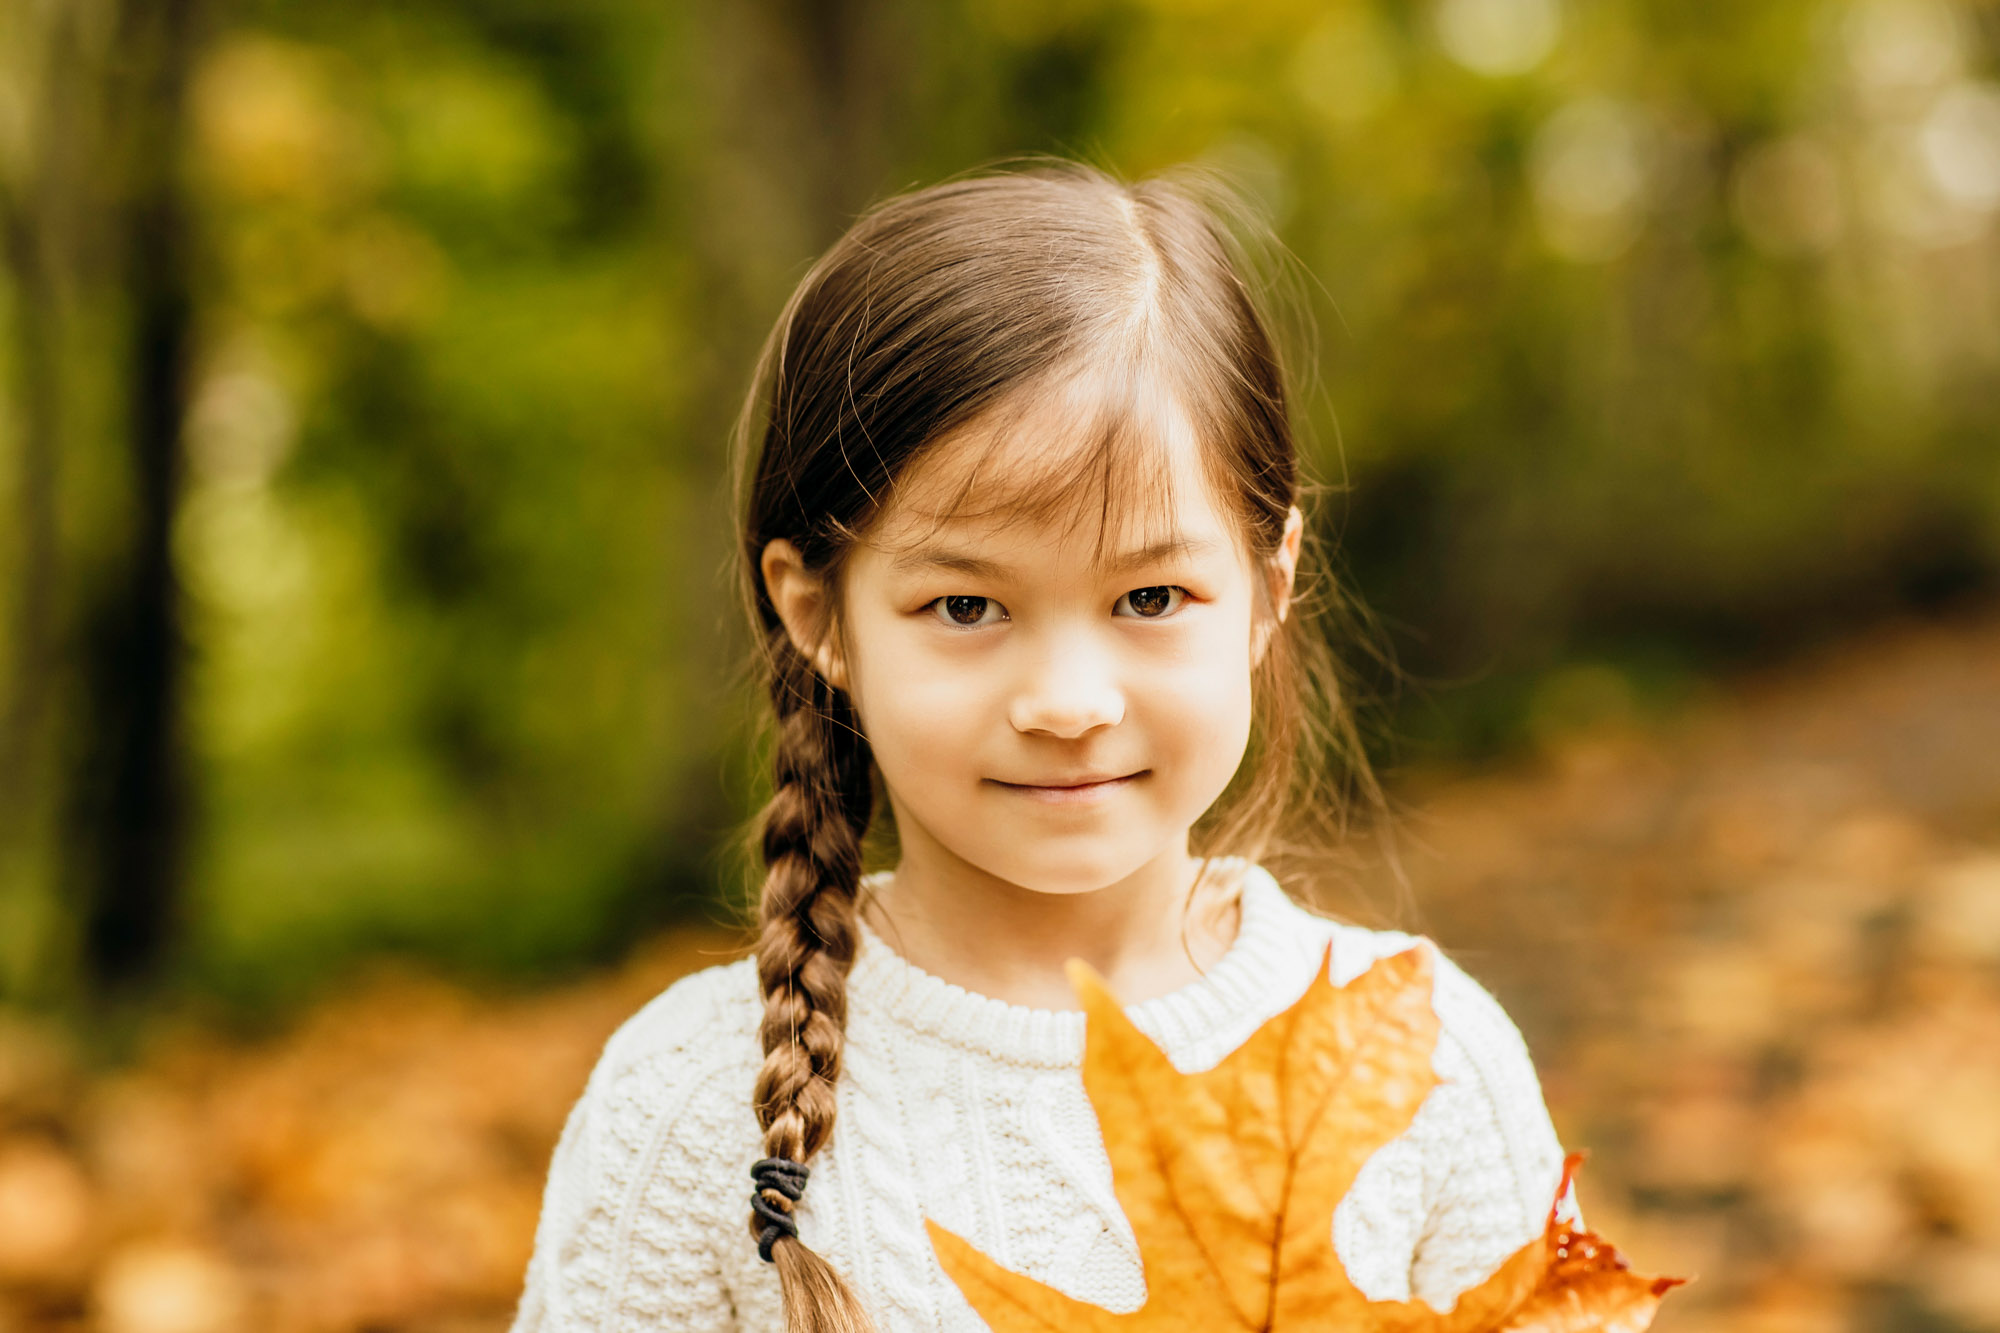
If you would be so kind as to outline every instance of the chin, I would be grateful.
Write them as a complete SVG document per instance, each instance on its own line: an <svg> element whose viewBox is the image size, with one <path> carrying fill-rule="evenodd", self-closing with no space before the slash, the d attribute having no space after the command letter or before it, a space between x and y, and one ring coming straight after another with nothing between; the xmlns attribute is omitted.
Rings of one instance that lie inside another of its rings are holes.
<svg viewBox="0 0 2000 1333"><path fill-rule="evenodd" d="M1052 895L1074 895L1098 891L1129 876L1158 854L1158 850L1076 847L1057 842L1046 855L1026 859L1016 855L973 861L995 876L1032 891Z"/></svg>

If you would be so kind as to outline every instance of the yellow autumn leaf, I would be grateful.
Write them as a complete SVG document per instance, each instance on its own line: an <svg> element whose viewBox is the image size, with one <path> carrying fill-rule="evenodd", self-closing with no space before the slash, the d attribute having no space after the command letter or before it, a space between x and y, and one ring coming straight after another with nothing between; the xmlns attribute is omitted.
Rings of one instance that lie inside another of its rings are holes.
<svg viewBox="0 0 2000 1333"><path fill-rule="evenodd" d="M1372 1153L1406 1129L1437 1080L1431 1065L1439 1024L1431 1000L1432 962L1421 945L1380 960L1344 987L1330 983L1330 950L1306 993L1211 1070L1183 1075L1131 1021L1098 975L1077 961L1070 972L1087 1016L1083 1080L1103 1132L1117 1195L1138 1242L1148 1296L1140 1310L1120 1314L1080 1301L1000 1266L954 1233L926 1221L941 1266L997 1333L1143 1333L1147 1330L1340 1330L1344 1333L1635 1333L1649 1324L1660 1294L1679 1280L1632 1276L1609 1244L1550 1219L1548 1228L1442 1314L1421 1302L1371 1301L1351 1282L1332 1245L1332 1213ZM1565 1163L1565 1189L1579 1157Z"/></svg>

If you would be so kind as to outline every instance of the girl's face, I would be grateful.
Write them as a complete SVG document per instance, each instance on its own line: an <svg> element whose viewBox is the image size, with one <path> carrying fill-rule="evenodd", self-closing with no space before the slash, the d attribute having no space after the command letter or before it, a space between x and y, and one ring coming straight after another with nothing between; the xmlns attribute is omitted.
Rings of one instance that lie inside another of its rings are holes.
<svg viewBox="0 0 2000 1333"><path fill-rule="evenodd" d="M1010 884L1049 893L1078 893L1116 884L1160 856L1186 857L1188 829L1222 792L1243 758L1251 723L1251 673L1269 626L1255 626L1259 579L1281 616L1290 591L1300 524L1296 508L1276 561L1254 568L1229 515L1213 502L1185 418L1169 409L1160 424L1165 447L1148 461L1170 472L1172 503L1150 529L1140 513L1107 514L1102 562L1093 563L1096 523L931 517L955 493L980 450L949 443L918 461L844 569L842 644L819 659L829 678L849 691L885 781L907 862L917 854L945 873L982 872ZM1066 414L1058 407L1010 425L990 459L1022 458L1026 450L1061 446ZM976 479L967 508L988 508Z"/></svg>

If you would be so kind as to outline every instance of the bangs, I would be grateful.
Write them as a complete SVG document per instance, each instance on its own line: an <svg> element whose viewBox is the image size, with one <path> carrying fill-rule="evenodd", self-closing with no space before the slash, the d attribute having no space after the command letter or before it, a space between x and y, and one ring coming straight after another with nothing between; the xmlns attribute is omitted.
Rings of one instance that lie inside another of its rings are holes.
<svg viewBox="0 0 2000 1333"><path fill-rule="evenodd" d="M1065 546L1088 528L1092 568L1102 565L1115 547L1148 545L1171 537L1176 525L1175 456L1192 451L1205 478L1211 463L1182 395L1152 374L1078 375L1018 390L961 427L927 444L891 489L889 503L912 521L912 532L889 548L896 553L929 542L946 523L971 523L996 529L1056 527Z"/></svg>

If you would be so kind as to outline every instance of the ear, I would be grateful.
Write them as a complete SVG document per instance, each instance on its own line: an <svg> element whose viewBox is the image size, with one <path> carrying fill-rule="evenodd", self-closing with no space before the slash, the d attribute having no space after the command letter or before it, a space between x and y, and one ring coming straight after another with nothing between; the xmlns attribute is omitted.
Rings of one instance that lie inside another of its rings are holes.
<svg viewBox="0 0 2000 1333"><path fill-rule="evenodd" d="M847 690L846 667L834 645L829 589L819 576L808 569L800 551L786 539L774 539L766 544L759 560L765 587L793 645L832 686Z"/></svg>
<svg viewBox="0 0 2000 1333"><path fill-rule="evenodd" d="M1258 626L1253 649L1253 665L1261 662L1277 623L1282 622L1287 616L1294 586L1303 533L1303 514L1296 505L1289 508L1279 546L1264 569L1276 620L1263 622Z"/></svg>

